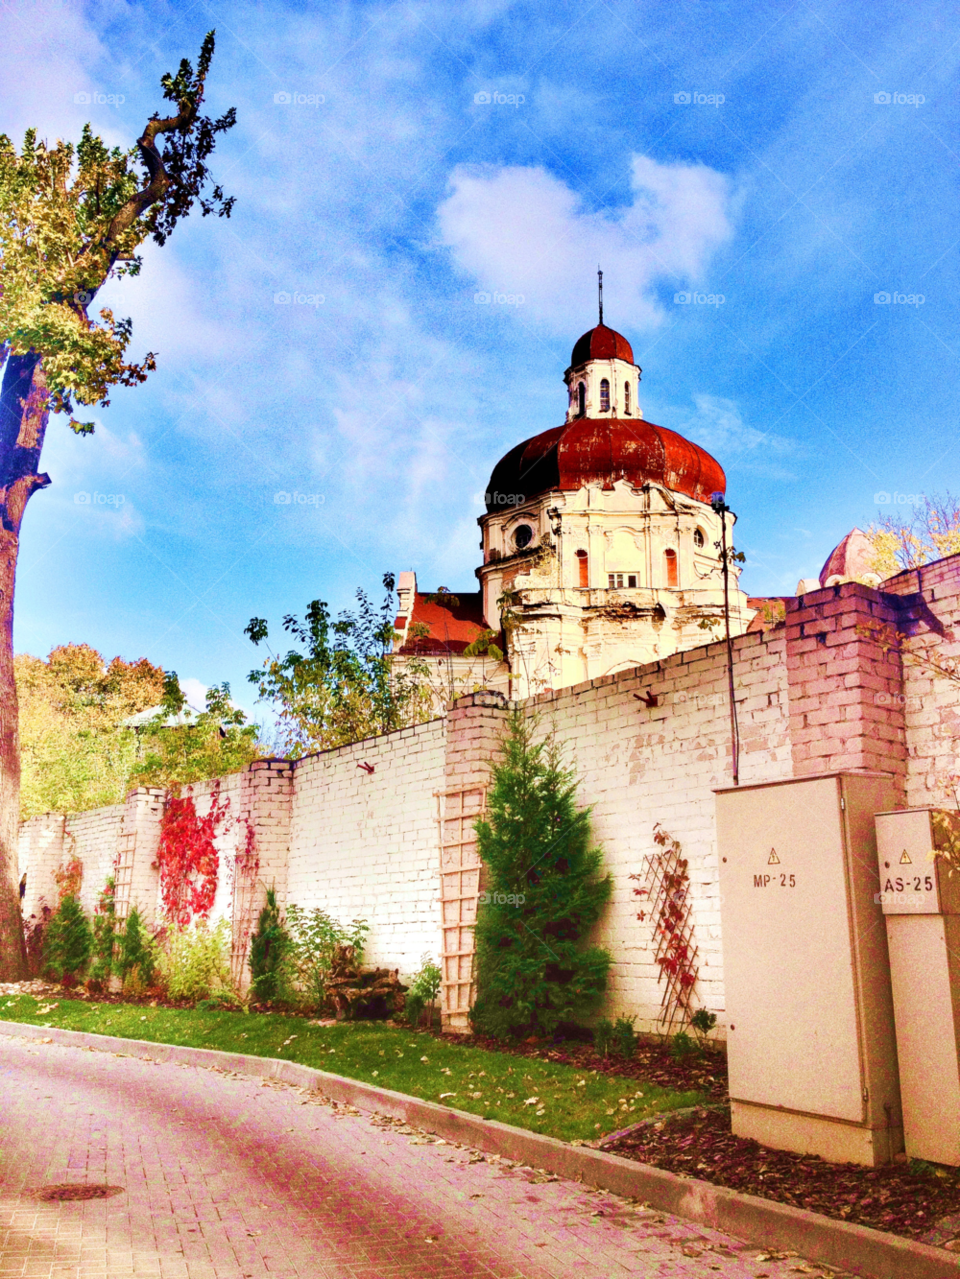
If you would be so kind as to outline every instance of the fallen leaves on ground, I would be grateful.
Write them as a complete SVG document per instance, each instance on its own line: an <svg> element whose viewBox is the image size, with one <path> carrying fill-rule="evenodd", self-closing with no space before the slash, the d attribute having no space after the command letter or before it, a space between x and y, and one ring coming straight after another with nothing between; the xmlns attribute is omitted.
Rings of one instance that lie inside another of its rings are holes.
<svg viewBox="0 0 960 1279"><path fill-rule="evenodd" d="M896 1162L876 1169L854 1164L831 1164L819 1158L766 1148L752 1140L733 1135L728 1111L701 1109L660 1124L646 1126L603 1148L607 1151L680 1174L849 1222L919 1239L931 1233L938 1219L960 1215L960 1174L943 1175L929 1165L918 1167Z"/></svg>

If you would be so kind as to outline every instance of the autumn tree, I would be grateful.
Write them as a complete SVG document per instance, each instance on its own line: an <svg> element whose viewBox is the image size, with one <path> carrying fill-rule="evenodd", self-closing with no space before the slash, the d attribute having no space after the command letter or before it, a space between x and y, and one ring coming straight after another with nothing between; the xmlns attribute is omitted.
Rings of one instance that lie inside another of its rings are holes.
<svg viewBox="0 0 960 1279"><path fill-rule="evenodd" d="M138 738L125 724L130 717L158 705L163 697L164 671L143 658L132 663L117 657L107 663L98 651L85 643L54 647L46 660L22 653L14 658L19 710L21 777L21 816L26 817L46 811L73 812L122 801L131 784L131 776L138 763Z"/></svg>
<svg viewBox="0 0 960 1279"><path fill-rule="evenodd" d="M870 568L882 581L904 570L919 567L926 563L960 552L960 501L948 492L944 494L918 495L918 501L911 506L909 517L899 514L882 517L866 530L874 553Z"/></svg>
<svg viewBox="0 0 960 1279"><path fill-rule="evenodd" d="M163 95L173 114L152 114L132 149L108 148L87 124L77 145L59 140L52 147L28 130L19 153L6 135L0 135L0 499L0 980L15 980L25 973L25 955L16 876L20 785L18 714L13 651L13 600L21 524L28 499L51 481L39 468L49 413L63 413L74 431L89 435L94 424L77 419L78 406L106 406L113 388L141 384L156 364L152 352L138 362L127 359L132 325L104 306L92 317L92 303L108 278L139 273L139 248L149 237L162 246L179 222L198 204L203 214L229 215L233 201L211 182L207 162L218 136L236 123L233 108L216 120L202 114L205 85L214 51L214 32L204 38L196 69L184 58L177 72L160 78Z"/></svg>

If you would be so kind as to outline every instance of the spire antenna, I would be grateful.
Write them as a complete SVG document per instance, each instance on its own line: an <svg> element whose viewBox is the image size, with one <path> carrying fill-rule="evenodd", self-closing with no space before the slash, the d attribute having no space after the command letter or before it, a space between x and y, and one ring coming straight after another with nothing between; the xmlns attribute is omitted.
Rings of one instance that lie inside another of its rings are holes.
<svg viewBox="0 0 960 1279"><path fill-rule="evenodd" d="M601 326L603 323L603 280L602 271L598 265L598 285L599 307L599 322Z"/></svg>

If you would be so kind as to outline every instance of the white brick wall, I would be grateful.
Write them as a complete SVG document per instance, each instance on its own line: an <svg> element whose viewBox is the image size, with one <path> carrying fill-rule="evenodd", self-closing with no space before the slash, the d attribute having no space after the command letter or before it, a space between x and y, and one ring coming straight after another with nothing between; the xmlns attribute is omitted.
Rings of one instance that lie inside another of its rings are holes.
<svg viewBox="0 0 960 1279"><path fill-rule="evenodd" d="M298 761L295 769L286 899L308 909L318 905L344 923L361 916L371 924L366 957L368 963L399 968L404 976L413 974L425 952L438 959L440 953L437 792L444 788L445 720L434 721ZM359 767L361 762L374 766L373 774Z"/></svg>
<svg viewBox="0 0 960 1279"><path fill-rule="evenodd" d="M652 951L650 921L639 922L630 874L642 872L644 857L654 851L653 828L657 822L681 842L689 863L700 970L697 999L723 1017L723 987L713 789L730 783L729 726L724 648L717 644L528 701L524 708L541 716L543 730L556 732L578 777L578 802L593 807L593 830L615 884L611 902L597 937L614 955L607 1014L638 1014L638 1026L652 1028L659 1012L661 993ZM282 901L322 907L343 922L362 916L370 922L367 961L414 973L423 954L440 955L438 794L446 785L447 721L436 721L305 758L291 767L278 760L224 779L221 794L230 799L231 829L218 838L222 867L213 918L232 914L232 858L243 831L237 820L249 812L255 821L263 887L275 881ZM783 630L743 635L734 642L742 743L741 780L746 783L792 776ZM84 903L90 910L113 862L123 807L116 806L68 818L85 869ZM62 818L52 814L24 824L20 850L34 893L64 857L56 845ZM194 787L199 813L207 811L212 783ZM634 695L652 691L659 701L652 709Z"/></svg>

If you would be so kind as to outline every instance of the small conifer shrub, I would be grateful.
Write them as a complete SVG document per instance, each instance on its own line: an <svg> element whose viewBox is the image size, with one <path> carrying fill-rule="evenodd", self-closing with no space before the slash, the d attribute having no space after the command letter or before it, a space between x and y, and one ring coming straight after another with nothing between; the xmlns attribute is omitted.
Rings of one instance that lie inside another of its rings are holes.
<svg viewBox="0 0 960 1279"><path fill-rule="evenodd" d="M494 763L486 818L477 822L478 851L487 872L486 890L481 894L476 930L476 965L478 996L471 1015L477 1028L498 1038L552 1035L561 1023L577 1022L596 1010L604 993L611 957L604 949L586 943L586 935L597 922L612 890L610 876L601 878L602 851L591 843L590 811L576 808L574 774L562 765L557 746L533 741L536 728L516 710L508 722L500 759Z"/></svg>
<svg viewBox="0 0 960 1279"><path fill-rule="evenodd" d="M115 879L111 876L107 880L99 898L92 925L93 937L93 959L90 971L89 982L93 985L101 988L107 985L113 972L115 957L117 924L115 904Z"/></svg>
<svg viewBox="0 0 960 1279"><path fill-rule="evenodd" d="M291 939L283 923L274 887L267 891L265 904L260 913L256 930L251 937L249 963L254 994L257 1000L266 1002L281 998L288 983L286 968L291 950Z"/></svg>
<svg viewBox="0 0 960 1279"><path fill-rule="evenodd" d="M74 985L83 979L90 961L93 944L93 937L90 925L76 896L68 893L63 899L58 909L49 922L44 941L43 963L44 971L55 980Z"/></svg>
<svg viewBox="0 0 960 1279"><path fill-rule="evenodd" d="M139 913L135 906L128 916L120 943L119 973L124 983L124 989L139 994L154 982L155 976L154 950Z"/></svg>

